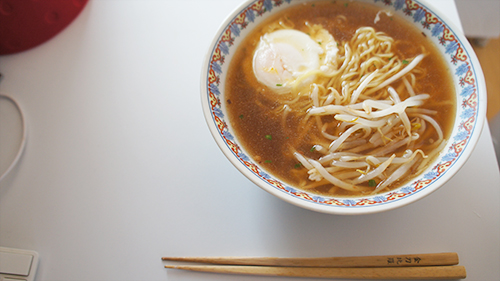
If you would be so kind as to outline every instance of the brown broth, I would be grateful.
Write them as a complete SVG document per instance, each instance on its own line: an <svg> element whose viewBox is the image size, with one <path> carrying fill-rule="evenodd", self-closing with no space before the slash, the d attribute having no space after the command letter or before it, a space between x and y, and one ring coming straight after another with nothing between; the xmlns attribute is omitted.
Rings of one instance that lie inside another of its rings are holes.
<svg viewBox="0 0 500 281"><path fill-rule="evenodd" d="M267 171L283 181L294 186L307 179L307 174L303 173L304 179L297 179L298 162L290 152L288 147L300 131L299 120L292 115L287 118L286 127L282 126L282 115L272 115L271 109L281 106L278 102L270 100L264 93L271 90L258 82L253 73L252 65L253 53L266 25L280 18L285 17L294 23L296 29L300 29L306 21L312 24L320 24L333 35L337 42L349 41L359 27L370 26L387 34L398 41L396 53L400 58L414 57L420 53L422 45L429 53L419 65L427 71L425 77L421 77L418 92L431 94L431 99L425 103L425 108L440 112L434 118L441 126L446 140L451 133L455 112L454 89L449 71L439 52L430 40L417 29L403 19L396 16L388 16L384 13L379 13L380 20L374 25L374 20L380 8L367 4L354 2L330 1L309 3L306 5L300 4L289 8L262 24L249 35L235 53L227 75L225 104L228 114L228 119L241 145L252 159ZM295 148L310 157L317 158L320 154L310 150L310 137L320 132L313 123L303 142ZM336 196L353 196L357 194L341 191ZM310 190L322 194L325 189ZM395 188L405 182L398 182L391 187ZM345 16L345 21L336 16Z"/></svg>

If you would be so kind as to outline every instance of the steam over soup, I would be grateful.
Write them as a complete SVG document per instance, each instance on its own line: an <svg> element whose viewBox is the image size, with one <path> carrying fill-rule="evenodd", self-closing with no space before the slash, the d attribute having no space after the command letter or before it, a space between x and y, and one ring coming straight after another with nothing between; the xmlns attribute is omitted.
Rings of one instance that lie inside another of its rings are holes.
<svg viewBox="0 0 500 281"><path fill-rule="evenodd" d="M292 186L319 194L337 196L357 196L384 192L402 185L423 171L443 148L450 133L455 113L454 90L449 71L438 51L420 31L395 15L368 4L352 2L331 1L300 4L289 8L262 24L247 37L231 61L226 84L226 106L231 124L240 143L252 158L270 173Z"/></svg>

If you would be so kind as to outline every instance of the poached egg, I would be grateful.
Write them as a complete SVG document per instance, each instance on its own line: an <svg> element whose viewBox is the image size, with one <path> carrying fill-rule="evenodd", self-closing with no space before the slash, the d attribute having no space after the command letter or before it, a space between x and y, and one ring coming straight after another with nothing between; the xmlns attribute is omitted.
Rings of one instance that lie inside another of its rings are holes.
<svg viewBox="0 0 500 281"><path fill-rule="evenodd" d="M315 79L315 75L311 74L301 80L300 78L312 71L325 71L331 68L333 64L338 50L333 37L325 30L321 28L314 38L303 32L291 29L284 29L268 33L262 36L254 54L253 61L253 70L257 80L279 94L290 93L294 87L299 87L307 86Z"/></svg>

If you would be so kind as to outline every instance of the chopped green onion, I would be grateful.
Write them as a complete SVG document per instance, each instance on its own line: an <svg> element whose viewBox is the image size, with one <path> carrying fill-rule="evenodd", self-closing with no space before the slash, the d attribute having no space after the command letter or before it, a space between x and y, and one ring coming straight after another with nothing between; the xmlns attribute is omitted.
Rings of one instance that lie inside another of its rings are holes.
<svg viewBox="0 0 500 281"><path fill-rule="evenodd" d="M404 64L408 64L410 62L406 60L403 60L402 63Z"/></svg>
<svg viewBox="0 0 500 281"><path fill-rule="evenodd" d="M370 179L368 182L369 187L375 187L377 185L375 180L374 179Z"/></svg>
<svg viewBox="0 0 500 281"><path fill-rule="evenodd" d="M295 167L297 169L302 167L302 164L300 163L298 163L294 165L294 169Z"/></svg>
<svg viewBox="0 0 500 281"><path fill-rule="evenodd" d="M266 139L271 140L272 138L272 136L270 135L265 135L265 137Z"/></svg>
<svg viewBox="0 0 500 281"><path fill-rule="evenodd" d="M312 146L310 150L312 152L314 152L316 150L315 146Z"/></svg>
<svg viewBox="0 0 500 281"><path fill-rule="evenodd" d="M239 115L239 118L242 119L245 117L243 115Z"/></svg>
<svg viewBox="0 0 500 281"><path fill-rule="evenodd" d="M276 84L276 86L282 86L282 84Z"/></svg>
<svg viewBox="0 0 500 281"><path fill-rule="evenodd" d="M266 160L263 162L268 163L272 163L272 160Z"/></svg>

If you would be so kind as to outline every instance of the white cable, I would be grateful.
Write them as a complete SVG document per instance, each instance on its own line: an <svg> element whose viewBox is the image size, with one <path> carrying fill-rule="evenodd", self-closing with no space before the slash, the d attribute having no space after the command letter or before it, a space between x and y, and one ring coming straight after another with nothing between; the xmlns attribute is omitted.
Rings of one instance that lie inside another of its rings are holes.
<svg viewBox="0 0 500 281"><path fill-rule="evenodd" d="M0 92L0 97L5 98L11 101L16 107L20 114L22 125L22 137L20 145L17 153L15 157L8 168L7 169L0 177L0 183L16 165L21 157L25 148L27 139L27 128L24 114L18 102L12 97L8 95L1 93Z"/></svg>

